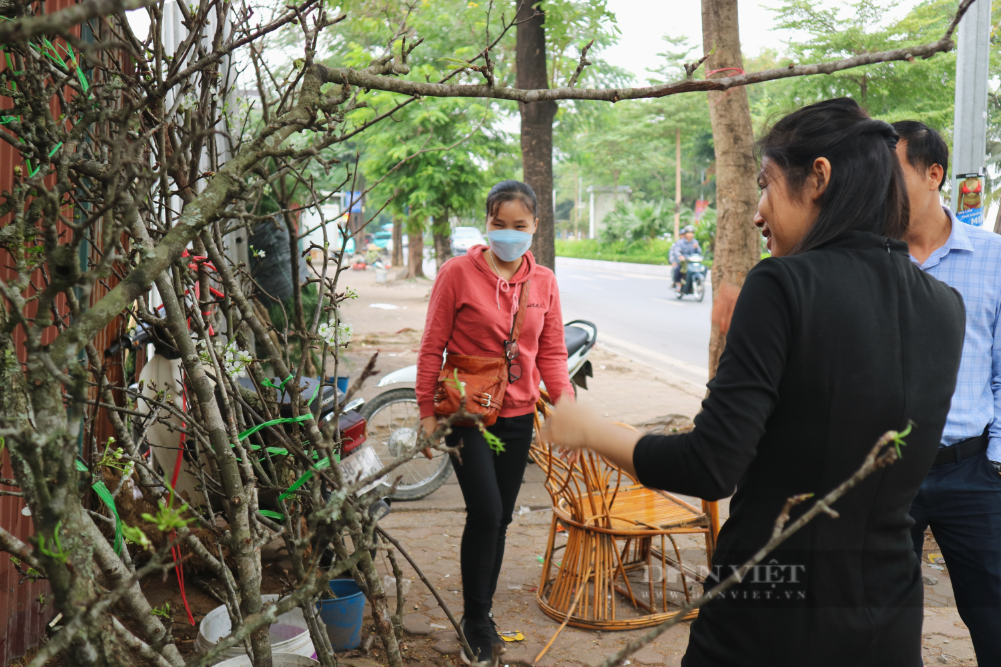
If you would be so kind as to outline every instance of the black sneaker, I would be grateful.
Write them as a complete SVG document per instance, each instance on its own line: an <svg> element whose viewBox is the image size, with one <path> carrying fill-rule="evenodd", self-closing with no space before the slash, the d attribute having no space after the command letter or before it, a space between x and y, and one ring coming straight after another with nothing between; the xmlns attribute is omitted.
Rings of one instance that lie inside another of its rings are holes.
<svg viewBox="0 0 1001 667"><path fill-rule="evenodd" d="M488 620L480 622L467 622L464 616L460 621L460 627L470 647L477 655L479 661L475 661L474 657L469 655L464 647L460 652L460 656L464 663L468 665L485 663L491 667L498 667L500 650L491 640L492 628Z"/></svg>
<svg viewBox="0 0 1001 667"><path fill-rule="evenodd" d="M488 626L485 628L489 634L490 641L493 646L499 647L499 653L502 654L506 652L506 643L500 636L497 630L497 625L493 619L493 615L491 612L488 616Z"/></svg>

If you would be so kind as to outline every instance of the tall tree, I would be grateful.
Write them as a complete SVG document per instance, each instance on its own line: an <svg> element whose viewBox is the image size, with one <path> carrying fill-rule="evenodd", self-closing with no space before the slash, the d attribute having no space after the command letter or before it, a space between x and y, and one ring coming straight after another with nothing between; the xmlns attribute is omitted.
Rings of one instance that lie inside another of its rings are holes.
<svg viewBox="0 0 1001 667"><path fill-rule="evenodd" d="M740 87L723 92L710 91L708 95L716 161L717 205L718 221L712 277L713 299L720 297L720 291L740 290L747 274L760 257L760 242L758 232L752 223L757 204L756 163L753 151L754 137L746 88ZM737 0L702 0L703 42L708 77L716 73L726 76L743 73L743 61L740 48ZM725 343L725 332L721 333L719 322L713 321L709 352L709 375L714 377Z"/></svg>
<svg viewBox="0 0 1001 667"><path fill-rule="evenodd" d="M365 134L362 168L373 182L382 181L373 192L374 201L388 201L387 209L396 217L405 219L409 245L407 278L422 277L423 230L431 228L438 268L451 256L449 216L473 215L483 198L486 186L484 166L503 148L503 137L492 130L493 117L486 105L473 100L432 98L410 105L394 114L395 123L374 128ZM371 93L367 99L373 108L362 108L355 113L362 118L375 117L377 109L388 108L395 97L385 93Z"/></svg>
<svg viewBox="0 0 1001 667"><path fill-rule="evenodd" d="M555 269L555 216L552 199L553 179L552 161L553 125L557 110L556 102L544 101L529 103L519 103L521 122L521 144L524 179L537 194L539 225L533 240L532 251L538 263L551 269ZM548 88L547 63L546 56L545 13L538 8L541 2L526 2L519 5L516 54L516 88L537 89Z"/></svg>

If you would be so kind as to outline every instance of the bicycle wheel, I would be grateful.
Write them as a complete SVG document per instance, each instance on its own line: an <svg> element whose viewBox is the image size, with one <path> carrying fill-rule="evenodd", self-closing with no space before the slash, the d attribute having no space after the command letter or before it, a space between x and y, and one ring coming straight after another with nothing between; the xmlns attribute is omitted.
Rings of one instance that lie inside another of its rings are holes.
<svg viewBox="0 0 1001 667"><path fill-rule="evenodd" d="M415 390L410 388L399 388L383 392L365 405L361 412L367 423L367 444L371 445L383 464L388 464L415 446L420 422ZM426 497L443 485L452 472L449 456L439 451L433 451L434 456L430 461L421 454L391 472L384 483L387 489L397 477L401 478L391 499L400 501L417 500Z"/></svg>

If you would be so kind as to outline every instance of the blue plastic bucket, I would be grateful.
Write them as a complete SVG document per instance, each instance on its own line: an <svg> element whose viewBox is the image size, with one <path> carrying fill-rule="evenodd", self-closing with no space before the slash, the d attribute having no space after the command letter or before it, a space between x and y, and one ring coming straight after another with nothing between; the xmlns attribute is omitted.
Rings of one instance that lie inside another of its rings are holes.
<svg viewBox="0 0 1001 667"><path fill-rule="evenodd" d="M357 648L360 644L365 598L356 582L351 579L337 579L329 582L329 586L336 599L320 600L317 606L320 617L325 626L334 652L341 652Z"/></svg>
<svg viewBox="0 0 1001 667"><path fill-rule="evenodd" d="M349 376L338 376L336 379L336 386L338 391L343 394L347 393L349 386Z"/></svg>

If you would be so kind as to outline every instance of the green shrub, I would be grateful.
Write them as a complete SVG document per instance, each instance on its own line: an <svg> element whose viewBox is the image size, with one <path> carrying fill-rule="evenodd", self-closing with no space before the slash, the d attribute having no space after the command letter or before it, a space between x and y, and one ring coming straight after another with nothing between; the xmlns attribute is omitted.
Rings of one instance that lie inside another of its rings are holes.
<svg viewBox="0 0 1001 667"><path fill-rule="evenodd" d="M556 239L556 256L611 261L667 265L671 242L663 239L645 239L631 243L624 241L617 241L609 243L598 240L562 240Z"/></svg>
<svg viewBox="0 0 1001 667"><path fill-rule="evenodd" d="M647 239L655 239L673 231L674 204L663 200L647 201L634 200L627 202L619 201L612 212L605 219L601 236L605 243L624 242L640 242Z"/></svg>

